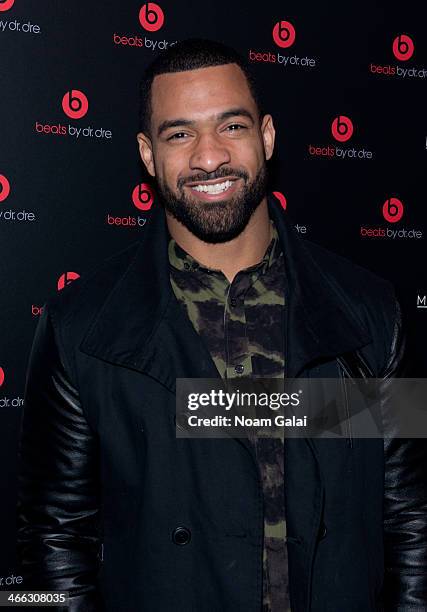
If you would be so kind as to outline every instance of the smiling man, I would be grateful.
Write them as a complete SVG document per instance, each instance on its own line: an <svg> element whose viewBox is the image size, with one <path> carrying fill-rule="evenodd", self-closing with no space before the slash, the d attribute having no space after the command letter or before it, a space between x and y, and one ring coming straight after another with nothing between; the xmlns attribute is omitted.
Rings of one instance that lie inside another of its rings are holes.
<svg viewBox="0 0 427 612"><path fill-rule="evenodd" d="M427 609L427 445L421 440L389 438L355 439L350 430L341 439L286 438L282 435L258 438L184 439L176 438L176 378L337 378L341 385L350 376L380 379L380 403L386 419L390 378L403 375L406 361L400 312L391 284L295 234L279 204L267 193L267 162L273 154L275 134L272 116L265 112L248 66L233 49L212 41L193 39L175 44L152 63L141 82L141 128L137 138L142 162L156 183L158 196L140 242L113 256L47 301L38 325L28 368L20 457L18 546L26 588L68 591L71 611L141 612L402 612Z"/></svg>
<svg viewBox="0 0 427 612"><path fill-rule="evenodd" d="M270 228L266 196L267 178L266 161L272 156L275 132L271 115L261 116L253 82L237 63L223 64L222 53L216 58L211 51L202 47L198 49L199 57L190 70L185 68L190 59L183 54L177 54L173 62L164 57L149 71L141 91L151 93L143 95L141 109L144 131L138 135L141 156L148 171L156 180L167 215L168 228L178 244L206 265L212 264L224 271L229 280L240 270L260 261L270 240ZM209 65L197 68L197 62Z"/></svg>

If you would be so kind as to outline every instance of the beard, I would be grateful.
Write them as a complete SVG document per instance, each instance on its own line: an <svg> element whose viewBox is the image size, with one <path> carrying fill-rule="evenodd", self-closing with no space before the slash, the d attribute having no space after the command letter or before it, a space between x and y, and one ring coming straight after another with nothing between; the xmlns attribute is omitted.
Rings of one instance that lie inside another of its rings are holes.
<svg viewBox="0 0 427 612"><path fill-rule="evenodd" d="M264 162L254 179L249 182L249 176L245 171L228 168L222 168L215 172L209 173L202 173L178 180L176 195L162 179L157 179L158 192L165 208L175 219L181 223L195 236L206 243L223 243L231 240L236 237L244 230L253 214L267 193L267 168ZM243 187L234 195L227 199L212 202L198 201L196 195L193 200L184 190L184 185L191 182L211 180L216 178L225 180L231 176L243 179Z"/></svg>

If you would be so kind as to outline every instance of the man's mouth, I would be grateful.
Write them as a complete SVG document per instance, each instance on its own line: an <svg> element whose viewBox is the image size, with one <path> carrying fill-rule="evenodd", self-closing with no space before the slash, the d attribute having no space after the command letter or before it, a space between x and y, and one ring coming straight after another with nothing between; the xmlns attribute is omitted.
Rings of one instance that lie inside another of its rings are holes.
<svg viewBox="0 0 427 612"><path fill-rule="evenodd" d="M191 187L193 191L201 192L205 192L210 194L214 194L223 193L233 185L234 181L226 180L227 181L210 184L199 184Z"/></svg>
<svg viewBox="0 0 427 612"><path fill-rule="evenodd" d="M192 190L198 193L210 195L218 195L227 192L231 189L238 179L239 178L227 179L217 179L213 181L209 181L197 183L196 182L185 185Z"/></svg>

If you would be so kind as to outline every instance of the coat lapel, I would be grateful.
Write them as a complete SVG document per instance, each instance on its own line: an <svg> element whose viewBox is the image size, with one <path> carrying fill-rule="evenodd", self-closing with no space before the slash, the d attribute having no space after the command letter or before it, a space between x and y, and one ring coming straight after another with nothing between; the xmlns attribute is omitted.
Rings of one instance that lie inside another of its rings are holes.
<svg viewBox="0 0 427 612"><path fill-rule="evenodd" d="M317 260L305 241L298 236L296 231L290 224L282 210L269 198L269 213L276 226L284 255L286 280L287 342L288 350L287 377L292 378L297 376L312 362L320 358L333 357L366 345L372 340L370 334L360 318L353 304L343 296L334 278L338 259L330 255L331 267L326 269Z"/></svg>
<svg viewBox="0 0 427 612"><path fill-rule="evenodd" d="M164 212L158 205L152 213L144 229L143 237L127 270L117 281L100 310L95 316L80 345L80 349L85 353L105 361L140 371L157 380L174 394L175 380L180 377L209 378L220 377L215 364L191 323L182 310L173 292L169 278L169 266L167 248L169 235Z"/></svg>

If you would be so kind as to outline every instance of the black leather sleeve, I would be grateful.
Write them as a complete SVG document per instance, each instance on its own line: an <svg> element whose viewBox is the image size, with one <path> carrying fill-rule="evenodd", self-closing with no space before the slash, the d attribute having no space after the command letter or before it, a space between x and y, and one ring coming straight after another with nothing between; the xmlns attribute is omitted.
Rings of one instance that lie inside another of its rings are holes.
<svg viewBox="0 0 427 612"><path fill-rule="evenodd" d="M388 437L384 438L385 466L384 526L385 556L384 607L386 612L427 611L427 438L406 439L393 437L393 431L388 430L385 416L385 428ZM395 377L411 377L411 369L408 356L405 350L405 340L400 309L398 304L390 355L383 377L381 394L383 403L384 415L387 415L387 395L390 391L390 378Z"/></svg>
<svg viewBox="0 0 427 612"><path fill-rule="evenodd" d="M19 450L18 525L18 557L22 567L25 589L50 590L64 590L70 593L70 607L60 609L72 612L94 612L102 609L96 587L100 547L97 466L97 444L82 411L78 392L70 377L70 369L66 367L64 352L60 350L58 333L46 304L33 341L27 373L24 408Z"/></svg>

